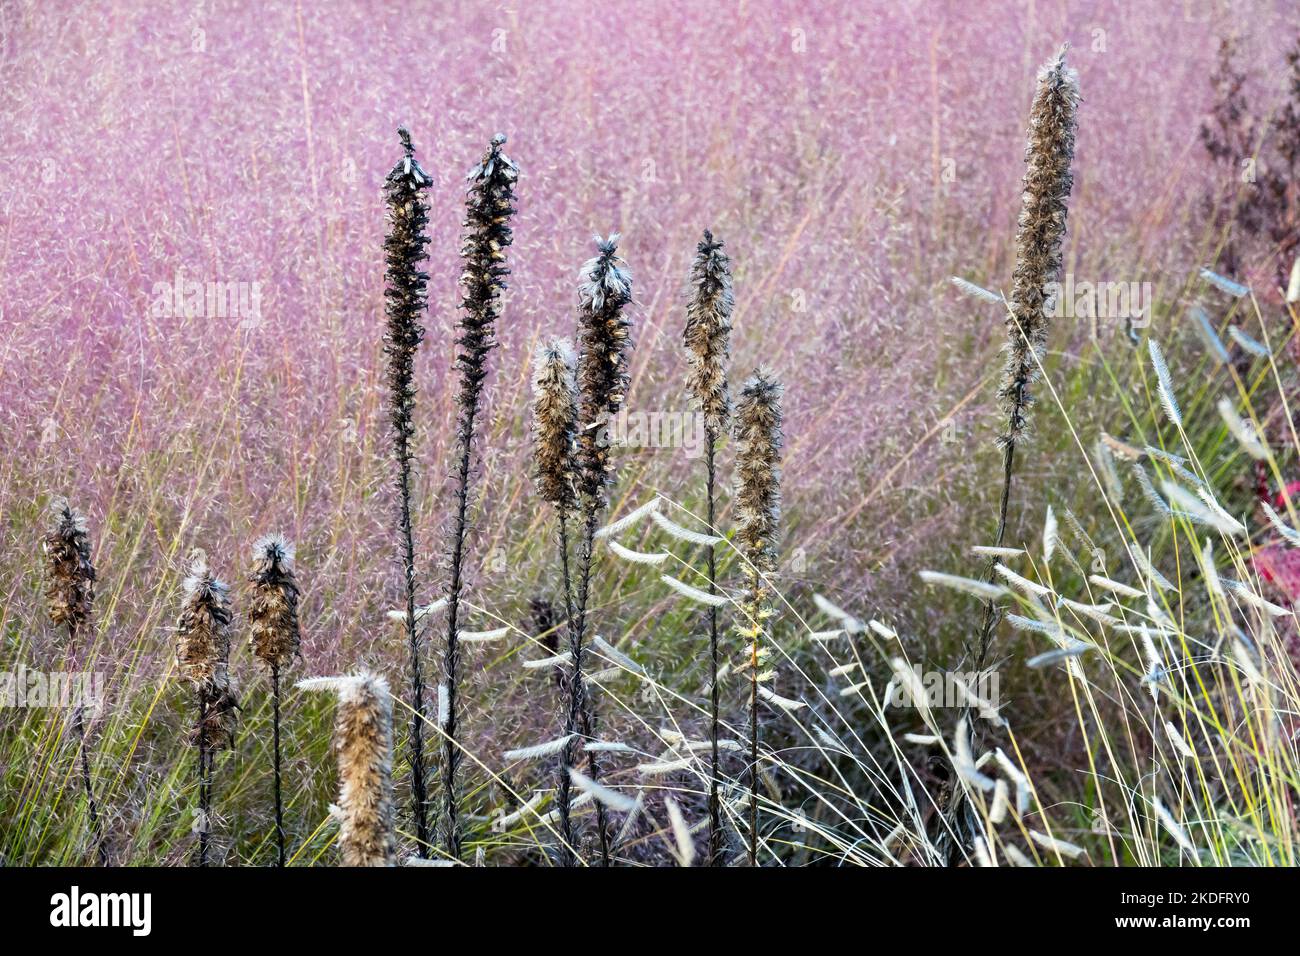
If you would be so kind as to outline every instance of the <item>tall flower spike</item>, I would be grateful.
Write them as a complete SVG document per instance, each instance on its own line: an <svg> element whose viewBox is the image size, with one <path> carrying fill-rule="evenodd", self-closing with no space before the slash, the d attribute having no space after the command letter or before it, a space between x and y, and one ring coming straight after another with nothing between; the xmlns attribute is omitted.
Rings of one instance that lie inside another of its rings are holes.
<svg viewBox="0 0 1300 956"><path fill-rule="evenodd" d="M631 301L632 280L624 262L617 254L618 233L606 239L595 237L598 255L585 263L580 274L579 301L579 352L577 376L581 396L578 453L580 491L603 508L609 485L613 482L614 466L608 443L601 432L622 407L628 382L631 322L623 316L624 307Z"/></svg>
<svg viewBox="0 0 1300 956"><path fill-rule="evenodd" d="M540 346L535 354L533 385L534 475L540 497L551 504L562 514L571 510L575 502L576 442L577 420L576 358L571 344L566 339L555 339Z"/></svg>
<svg viewBox="0 0 1300 956"><path fill-rule="evenodd" d="M783 388L770 372L760 367L743 387L736 412L737 472L735 503L738 524L735 539L745 559L746 588L740 605L743 613L742 633L749 641L748 667L750 676L749 865L757 865L758 719L758 678L760 643L767 634L768 622L772 615L772 589L767 579L776 569L781 510L780 455L783 443L781 399Z"/></svg>
<svg viewBox="0 0 1300 956"><path fill-rule="evenodd" d="M61 497L51 504L52 522L43 542L46 565L46 594L50 619L57 626L67 626L71 635L79 634L91 616L96 573L92 560L87 521L84 516Z"/></svg>
<svg viewBox="0 0 1300 956"><path fill-rule="evenodd" d="M298 614L299 591L294 573L294 550L281 536L272 535L260 539L252 548L255 567L252 577L253 595L248 614L250 629L250 646L257 657L270 667L283 667L290 664L299 651L300 637Z"/></svg>
<svg viewBox="0 0 1300 956"><path fill-rule="evenodd" d="M453 859L460 859L460 827L458 818L457 771L463 753L456 738L458 723L459 618L474 436L489 353L495 345L494 326L501 313L501 293L506 287L506 250L513 240L509 220L514 211L514 191L519 169L502 150L507 137L497 133L480 163L470 172L462 253L464 264L461 281L463 295L455 362L461 376L458 397L456 501L450 536L450 579L447 591L447 632L443 663L445 717L441 769L443 788L443 832L446 850Z"/></svg>
<svg viewBox="0 0 1300 956"><path fill-rule="evenodd" d="M1029 388L1038 378L1038 363L1046 344L1049 327L1048 314L1055 304L1049 299L1047 285L1058 280L1062 265L1061 249L1073 179L1071 169L1074 152L1077 109L1080 97L1077 73L1065 65L1065 46L1041 71L1030 115L1021 211L1018 222L1017 251L1008 318L1007 359L999 396L1009 423L1001 441L1013 444L1023 436L1032 399Z"/></svg>
<svg viewBox="0 0 1300 956"><path fill-rule="evenodd" d="M229 590L226 584L212 575L204 555L197 551L191 562L188 575L183 584L185 599L177 625L177 665L182 677L196 689L202 701L203 716L195 737L207 736L201 743L211 749L221 749L232 745L238 702L229 677L230 632L231 620Z"/></svg>
<svg viewBox="0 0 1300 956"><path fill-rule="evenodd" d="M706 230L699 244L691 275L693 291L688 304L684 338L691 367L687 380L688 389L704 413L706 428L716 435L724 433L732 411L727 379L731 317L734 305L729 259L722 250L723 243Z"/></svg>
<svg viewBox="0 0 1300 956"><path fill-rule="evenodd" d="M396 849L394 830L392 763L392 706L389 686L382 676L365 672L342 678L320 678L301 682L298 687L310 690L337 690L339 702L335 733L340 782L339 810L340 820L339 843L343 866L380 867L395 865Z"/></svg>
<svg viewBox="0 0 1300 956"><path fill-rule="evenodd" d="M425 333L420 321L426 306L427 274L418 267L426 257L428 209L421 192L431 184L415 157L410 133L404 128L398 129L404 155L386 177L385 190L389 214L389 233L385 240L387 324L384 349L388 359L389 415L392 428L396 481L399 499L398 530L403 562L406 632L409 651L411 726L410 735L413 815L419 854L430 841L426 819L426 786L423 751L424 697L419 634L416 628L414 546L411 513L411 486L415 356Z"/></svg>

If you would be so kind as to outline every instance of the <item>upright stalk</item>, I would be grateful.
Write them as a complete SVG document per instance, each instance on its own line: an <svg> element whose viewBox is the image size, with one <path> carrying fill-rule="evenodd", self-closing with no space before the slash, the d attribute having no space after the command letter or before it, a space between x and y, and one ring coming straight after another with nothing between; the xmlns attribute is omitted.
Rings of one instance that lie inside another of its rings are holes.
<svg viewBox="0 0 1300 956"><path fill-rule="evenodd" d="M386 276L386 317L385 350L388 360L389 409L398 495L398 532L404 579L405 622L409 659L411 798L417 856L426 857L430 841L426 815L426 776L423 747L425 713L420 638L416 623L416 583L411 505L412 440L414 432L414 360L424 334L421 319L426 306L427 275L418 266L426 257L428 208L421 192L432 183L415 158L410 132L401 127L398 132L404 155L386 177L385 190L389 214L389 232L385 242Z"/></svg>
<svg viewBox="0 0 1300 956"><path fill-rule="evenodd" d="M457 787L457 774L461 756L458 734L459 644L458 635L474 437L488 355L495 345L495 324L501 313L500 294L506 287L506 248L513 242L509 218L514 213L513 192L519 169L501 150L507 137L497 133L480 163L470 173L462 254L464 269L461 280L463 293L455 363L459 374L456 483L454 516L451 529L450 576L447 593L447 632L443 663L446 711L442 750L443 835L446 852L454 860L462 856Z"/></svg>
<svg viewBox="0 0 1300 956"><path fill-rule="evenodd" d="M706 229L698 245L691 275L691 291L683 337L691 368L687 380L688 391L704 418L706 442L706 505L709 534L713 536L715 525L715 458L717 437L727 429L731 414L731 403L727 379L731 317L734 305L729 259L723 251L723 242ZM710 673L710 774L708 798L709 830L709 864L720 865L722 852L722 829L719 794L720 768L719 762L718 607L710 605L708 609ZM716 545L707 545L708 587L710 593L716 593Z"/></svg>

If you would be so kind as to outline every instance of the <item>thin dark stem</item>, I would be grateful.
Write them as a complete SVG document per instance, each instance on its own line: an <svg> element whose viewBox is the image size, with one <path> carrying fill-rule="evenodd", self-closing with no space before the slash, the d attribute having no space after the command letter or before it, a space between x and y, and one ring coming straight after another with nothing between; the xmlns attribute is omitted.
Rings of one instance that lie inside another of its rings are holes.
<svg viewBox="0 0 1300 956"><path fill-rule="evenodd" d="M758 827L758 802L757 798L758 776L758 658L758 639L756 634L752 639L749 665L751 681L750 694L750 757L749 780L749 847L748 852L750 867L757 867Z"/></svg>
<svg viewBox="0 0 1300 956"><path fill-rule="evenodd" d="M722 836L719 791L720 776L718 739L719 725L719 693L718 676L719 658L718 635L718 609L712 605L708 608L710 652L710 729L711 759L708 801L709 825L709 865L720 866L722 853L721 840ZM715 455L716 435L710 427L706 432L706 485L707 521L710 535L715 525ZM716 548L711 543L707 550L708 574L708 591L716 594Z"/></svg>
<svg viewBox="0 0 1300 956"><path fill-rule="evenodd" d="M209 817L211 777L210 770L210 758L208 752L207 733L209 698L208 691L200 689L199 694L199 709L200 713L198 733L199 773L200 782L199 795L200 819L199 848L199 867L206 867L208 859L210 821Z"/></svg>
<svg viewBox="0 0 1300 956"><path fill-rule="evenodd" d="M569 629L571 663L569 687L569 707L565 725L565 735L570 737L581 730L582 735L589 739L593 736L594 715L586 693L583 669L584 639L594 541L599 519L599 505L593 499L585 502L585 524L579 552L579 569L576 591L576 601ZM597 800L597 822L603 866L609 866L610 862L607 826L603 805ZM568 770L574 763L576 743L571 739L563 749L561 771L566 782L568 778ZM599 765L594 752L588 752L588 771L593 780L599 780ZM562 801L567 809L567 787Z"/></svg>
<svg viewBox="0 0 1300 956"><path fill-rule="evenodd" d="M286 841L283 817L281 767L280 718L280 674L278 665L273 665L271 670L272 684L274 779L275 818L278 858L278 867L284 867L286 859Z"/></svg>
<svg viewBox="0 0 1300 956"><path fill-rule="evenodd" d="M456 777L460 760L460 751L455 738L457 730L457 700L459 655L458 638L458 619L463 576L464 545L466 533L472 446L478 401L476 393L463 411L459 439L459 454L455 516L452 534L451 577L448 594L448 627L444 658L444 673L447 721L444 729L442 763L442 777L444 792L444 832L445 850L452 859L461 859L461 837L459 829Z"/></svg>
<svg viewBox="0 0 1300 956"><path fill-rule="evenodd" d="M87 801L91 834L96 846L96 854L101 866L108 866L108 859L106 841L101 831L97 805L92 786L89 767L87 742L83 716L83 704L78 702L74 711L74 731L77 741L81 774ZM68 621L69 647L76 668L76 642L77 636L75 624Z"/></svg>
<svg viewBox="0 0 1300 956"><path fill-rule="evenodd" d="M419 640L415 617L415 583L414 548L410 500L410 462L408 442L405 432L399 430L397 440L398 445L400 508L400 531L402 539L406 594L406 625L410 655L410 687L412 711L410 737L412 773L412 809L416 832L416 854L422 858L427 856L429 837L426 819L426 784L423 749L424 691Z"/></svg>
<svg viewBox="0 0 1300 956"><path fill-rule="evenodd" d="M557 798L562 842L561 859L565 866L576 866L575 843L571 817L571 781L569 773L574 756L571 749L567 744L562 752L557 782ZM567 520L566 514L561 510L559 517L559 536L561 564L570 655L576 660L574 653L574 633L575 611L570 571ZM575 682L571 676L566 682L567 698L565 712L565 733L570 734L575 710Z"/></svg>

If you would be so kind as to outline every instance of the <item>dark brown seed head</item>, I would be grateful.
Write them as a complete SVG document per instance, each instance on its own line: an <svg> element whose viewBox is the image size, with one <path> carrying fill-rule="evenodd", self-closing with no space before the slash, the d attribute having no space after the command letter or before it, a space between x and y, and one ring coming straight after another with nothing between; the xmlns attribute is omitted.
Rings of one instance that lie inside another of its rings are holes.
<svg viewBox="0 0 1300 956"><path fill-rule="evenodd" d="M572 509L576 495L576 451L577 415L576 359L571 345L567 340L559 339L541 345L535 354L533 383L534 395L533 411L534 473L539 495L562 512Z"/></svg>
<svg viewBox="0 0 1300 956"><path fill-rule="evenodd" d="M1049 298L1048 284L1059 280L1062 262L1061 244L1064 236L1071 188L1077 109L1080 99L1077 73L1065 65L1065 47L1041 69L1030 115L1022 203L1017 236L1017 254L1008 320L1007 359L999 395L1009 423L1001 441L1010 443L1021 439L1027 424L1027 412L1032 402L1030 387L1037 379L1039 362L1047 340L1050 312L1055 305Z"/></svg>
<svg viewBox="0 0 1300 956"><path fill-rule="evenodd" d="M781 516L780 461L783 444L781 399L783 387L767 369L759 368L743 386L736 409L737 475L735 504L737 521L735 540L745 558L750 590L747 602L757 607L766 606L770 589L761 578L776 571Z"/></svg>
<svg viewBox="0 0 1300 956"><path fill-rule="evenodd" d="M684 339L691 367L687 382L688 390L705 415L705 426L715 435L724 433L732 411L727 379L731 317L734 304L729 259L722 250L723 243L706 230L698 247L691 275L692 293L688 303Z"/></svg>
<svg viewBox="0 0 1300 956"><path fill-rule="evenodd" d="M579 290L579 351L577 373L580 402L578 445L579 491L602 506L614 476L614 466L606 429L623 404L628 383L628 366L631 347L631 321L623 316L625 307L631 301L632 280L624 262L617 254L618 234L613 234L607 239L596 238L597 256L584 263Z"/></svg>
<svg viewBox="0 0 1300 956"><path fill-rule="evenodd" d="M92 560L87 521L84 516L64 499L60 498L51 503L51 523L43 542L46 570L46 594L50 618L56 626L67 626L74 634L81 631L90 618L93 604L96 573Z"/></svg>
<svg viewBox="0 0 1300 956"><path fill-rule="evenodd" d="M251 579L252 597L248 613L251 647L255 655L270 667L287 667L299 652L300 640L298 613L298 589L294 573L294 553L292 547L276 534L261 539L254 545L253 554L255 565Z"/></svg>

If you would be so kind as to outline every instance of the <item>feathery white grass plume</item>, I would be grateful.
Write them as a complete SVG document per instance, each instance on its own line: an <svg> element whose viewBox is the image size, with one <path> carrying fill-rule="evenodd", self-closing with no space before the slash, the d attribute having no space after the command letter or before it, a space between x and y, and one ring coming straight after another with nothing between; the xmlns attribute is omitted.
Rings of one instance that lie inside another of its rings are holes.
<svg viewBox="0 0 1300 956"><path fill-rule="evenodd" d="M1002 852L1015 867L1032 868L1036 866L1034 862L1015 846L1011 844L1002 844Z"/></svg>
<svg viewBox="0 0 1300 956"><path fill-rule="evenodd" d="M1230 355L1210 320L1208 315L1203 307L1198 304L1193 306L1190 312L1196 329L1210 353L1220 365L1227 365L1230 361Z"/></svg>
<svg viewBox="0 0 1300 956"><path fill-rule="evenodd" d="M1286 523L1272 507L1265 500L1260 503L1268 519L1278 533L1292 545L1300 547L1300 533Z"/></svg>
<svg viewBox="0 0 1300 956"><path fill-rule="evenodd" d="M712 740L699 740L695 741L684 741L678 746L690 753L697 753L710 750L712 746ZM719 738L717 742L720 751L739 752L744 748L738 741L727 738Z"/></svg>
<svg viewBox="0 0 1300 956"><path fill-rule="evenodd" d="M1160 572L1153 564L1143 548L1139 545L1135 545L1132 549L1133 558L1142 573L1150 583L1160 590L1166 592L1176 592L1180 590Z"/></svg>
<svg viewBox="0 0 1300 956"><path fill-rule="evenodd" d="M807 706L806 702L791 699L780 696L765 687L759 686L758 693L761 698L779 709L792 713L802 709Z"/></svg>
<svg viewBox="0 0 1300 956"><path fill-rule="evenodd" d="M671 556L666 552L649 553L637 551L626 547L609 537L606 542L609 548L616 556L633 563L652 565L660 565Z"/></svg>
<svg viewBox="0 0 1300 956"><path fill-rule="evenodd" d="M444 597L436 600L427 605L416 607L415 612L415 620L418 624L427 616L435 614L447 606L448 600ZM405 624L406 619L406 612L402 610L388 610L387 619Z"/></svg>
<svg viewBox="0 0 1300 956"><path fill-rule="evenodd" d="M457 867L462 865L459 861L448 859L429 859L412 855L404 858L403 865L409 867L432 867L436 868Z"/></svg>
<svg viewBox="0 0 1300 956"><path fill-rule="evenodd" d="M890 666L900 688L905 692L908 703L919 711L923 717L928 718L929 712L929 694L917 673L901 658L896 657L890 659ZM885 696L889 697L888 691Z"/></svg>
<svg viewBox="0 0 1300 956"><path fill-rule="evenodd" d="M631 527L652 513L658 511L660 504L660 499L656 497L633 510L623 517L603 527L595 532L595 538L605 538L619 534Z"/></svg>
<svg viewBox="0 0 1300 956"><path fill-rule="evenodd" d="M1064 640L1064 627L1055 621L1045 621L1014 614L1006 614L1006 621L1016 630L1044 634L1058 641Z"/></svg>
<svg viewBox="0 0 1300 956"><path fill-rule="evenodd" d="M1141 464L1135 462L1131 466L1132 472L1138 481L1139 487L1144 496L1157 513L1165 517L1173 515L1172 509L1156 491L1148 474Z"/></svg>
<svg viewBox="0 0 1300 956"><path fill-rule="evenodd" d="M537 670L561 667L571 667L573 663L573 656L568 652L562 653L538 659L525 660L520 663L523 668L529 670Z"/></svg>
<svg viewBox="0 0 1300 956"><path fill-rule="evenodd" d="M953 740L952 763L959 777L969 785L982 791L992 791L995 787L995 781L980 771L976 765L970 749L966 717L959 718Z"/></svg>
<svg viewBox="0 0 1300 956"><path fill-rule="evenodd" d="M690 867L695 860L696 850L690 829L678 804L671 796L667 796L664 801L669 817L676 848L675 854L679 864L684 867Z"/></svg>
<svg viewBox="0 0 1300 956"><path fill-rule="evenodd" d="M1163 725L1166 735L1177 751L1185 758L1194 760L1196 756L1195 752L1187 742L1182 733L1175 727L1171 721L1166 720Z"/></svg>
<svg viewBox="0 0 1300 956"><path fill-rule="evenodd" d="M905 741L913 744L925 746L933 746L941 743L942 738L936 735L926 735L911 733L907 733L902 736Z"/></svg>
<svg viewBox="0 0 1300 956"><path fill-rule="evenodd" d="M519 822L527 815L538 816L537 811L538 807L544 802L548 795L548 791L536 791L527 801L514 811L494 817L491 826L493 832L500 833L505 831L510 827Z"/></svg>
<svg viewBox="0 0 1300 956"><path fill-rule="evenodd" d="M638 773L648 776L655 776L690 769L694 762L689 756L672 760L650 762L637 765L635 769Z"/></svg>
<svg viewBox="0 0 1300 956"><path fill-rule="evenodd" d="M450 716L450 697L445 682L439 684L437 690L437 723L439 727L445 728L449 722Z"/></svg>
<svg viewBox="0 0 1300 956"><path fill-rule="evenodd" d="M1153 800L1153 807L1159 821L1164 828L1174 839L1182 849L1190 853L1195 853L1195 847L1181 826L1157 795Z"/></svg>
<svg viewBox="0 0 1300 956"><path fill-rule="evenodd" d="M1286 617L1292 614L1291 610L1273 603L1267 600L1257 593L1248 584L1227 578L1220 577L1219 581L1222 587L1247 604L1273 617Z"/></svg>
<svg viewBox="0 0 1300 956"><path fill-rule="evenodd" d="M595 800L603 804L616 812L630 812L636 805L636 800L609 788L591 779L570 766L569 771L570 777L575 787L585 793L590 793Z"/></svg>
<svg viewBox="0 0 1300 956"><path fill-rule="evenodd" d="M971 552L976 555L988 557L1011 558L1018 557L1026 553L1022 549L1018 548L995 546L986 546L980 545L971 547Z"/></svg>
<svg viewBox="0 0 1300 956"><path fill-rule="evenodd" d="M1088 577L1091 584L1121 596L1133 598L1140 598L1145 596L1144 592L1134 588L1098 574L1093 574Z"/></svg>
<svg viewBox="0 0 1300 956"><path fill-rule="evenodd" d="M1123 487L1110 449L1103 439L1098 439L1094 445L1094 457L1104 485L1106 490L1115 501L1123 499Z"/></svg>
<svg viewBox="0 0 1300 956"><path fill-rule="evenodd" d="M1052 593L1050 588L1025 578L1000 562L995 565L995 571L1015 589L1024 592L1040 597L1047 597Z"/></svg>
<svg viewBox="0 0 1300 956"><path fill-rule="evenodd" d="M1300 301L1300 257L1298 255L1291 268L1285 299L1287 303L1295 303Z"/></svg>
<svg viewBox="0 0 1300 956"><path fill-rule="evenodd" d="M816 737L821 744L827 749L844 753L848 752L847 747L837 738L826 729L818 725L814 731Z"/></svg>
<svg viewBox="0 0 1300 956"><path fill-rule="evenodd" d="M1261 441L1259 434L1252 423L1248 423L1239 416L1229 399L1223 398L1217 404L1217 409L1229 432L1237 441L1249 456L1257 460L1265 460L1268 456L1268 451Z"/></svg>
<svg viewBox="0 0 1300 956"><path fill-rule="evenodd" d="M845 698L855 696L860 694L860 692L869 687L870 681L863 681L846 686L838 692L838 697Z"/></svg>
<svg viewBox="0 0 1300 956"><path fill-rule="evenodd" d="M995 825L999 825L1005 820L1009 807L1009 787L1004 779L996 779L994 795L988 815L989 822Z"/></svg>
<svg viewBox="0 0 1300 956"><path fill-rule="evenodd" d="M570 741L576 738L578 734L571 734L553 740L534 745L507 751L503 753L503 759L509 762L534 760L552 756L561 752Z"/></svg>
<svg viewBox="0 0 1300 956"><path fill-rule="evenodd" d="M1232 650L1233 658L1243 672L1246 684L1250 686L1263 686L1264 678L1256 663L1251 651L1241 639L1233 639L1232 644Z"/></svg>
<svg viewBox="0 0 1300 956"><path fill-rule="evenodd" d="M589 793L582 793L571 801L570 806L570 811L575 811L581 808L592 805L595 802L593 796ZM561 809L557 808L540 817L540 823L545 826L553 826L559 822Z"/></svg>
<svg viewBox="0 0 1300 956"><path fill-rule="evenodd" d="M1148 340L1148 346L1152 365L1157 378L1158 393L1166 415L1172 423L1181 428L1182 424L1182 416L1176 399L1170 374L1158 342L1153 338Z"/></svg>
<svg viewBox="0 0 1300 956"><path fill-rule="evenodd" d="M1199 486L1203 484L1200 478L1185 467L1189 459L1171 453L1163 449L1148 444L1143 447L1142 451L1149 459L1163 463L1171 469L1179 479L1193 486Z"/></svg>
<svg viewBox="0 0 1300 956"><path fill-rule="evenodd" d="M640 664L625 654L618 650L600 635L595 635L592 640L593 646L606 658L620 667L637 674L644 674L645 670Z"/></svg>
<svg viewBox="0 0 1300 956"><path fill-rule="evenodd" d="M990 868L997 867L990 852L987 842L983 836L975 836L972 846L976 865L982 868Z"/></svg>
<svg viewBox="0 0 1300 956"><path fill-rule="evenodd" d="M1146 625L1140 625L1137 631L1147 663L1147 670L1143 677L1141 682L1148 684L1150 692L1154 700L1159 701L1159 685L1167 679L1168 674L1163 657L1157 648L1151 630Z"/></svg>
<svg viewBox="0 0 1300 956"><path fill-rule="evenodd" d="M1050 852L1056 853L1068 859L1076 859L1084 854L1084 849L1074 844L1050 836L1037 830L1029 830L1029 838L1040 847Z"/></svg>
<svg viewBox="0 0 1300 956"><path fill-rule="evenodd" d="M494 641L508 636L511 631L509 625L494 629L473 631L469 630L459 630L457 640L468 643L484 643Z"/></svg>
<svg viewBox="0 0 1300 956"><path fill-rule="evenodd" d="M1245 297L1249 292L1248 287L1211 270L1204 267L1199 270L1200 277L1207 282L1226 294L1235 298Z"/></svg>
<svg viewBox="0 0 1300 956"><path fill-rule="evenodd" d="M836 666L828 671L828 676L843 676L855 670L859 666L856 661Z"/></svg>
<svg viewBox="0 0 1300 956"><path fill-rule="evenodd" d="M994 600L1005 595L1008 591L1005 587L966 577L929 570L922 570L919 574L921 580L930 585L944 587L971 595L986 601Z"/></svg>
<svg viewBox="0 0 1300 956"><path fill-rule="evenodd" d="M872 619L868 621L869 628L875 633L886 640L895 641L899 639L896 631L876 619Z"/></svg>
<svg viewBox="0 0 1300 956"><path fill-rule="evenodd" d="M810 632L808 636L810 640L818 642L826 642L844 636L846 632L842 629L833 629L835 630L818 631Z"/></svg>
<svg viewBox="0 0 1300 956"><path fill-rule="evenodd" d="M1119 623L1119 619L1108 613L1114 605L1110 602L1104 602L1092 604L1079 602L1063 597L1058 597L1058 605L1103 624L1110 624Z"/></svg>
<svg viewBox="0 0 1300 956"><path fill-rule="evenodd" d="M1057 648L1032 657L1025 664L1030 668L1037 669L1056 663L1078 657L1091 650L1095 649L1094 645L1078 642L1067 647Z"/></svg>
<svg viewBox="0 0 1300 956"><path fill-rule="evenodd" d="M721 542L724 538L690 530L676 523L656 509L650 512L651 519L663 530L676 539L697 545L706 546L713 546Z"/></svg>
<svg viewBox="0 0 1300 956"><path fill-rule="evenodd" d="M589 741L584 746L584 751L591 752L632 753L637 752L634 748L625 743L614 741Z"/></svg>
<svg viewBox="0 0 1300 956"><path fill-rule="evenodd" d="M1028 812L1029 805L1030 791L1028 778L1012 760L999 748L994 751L994 759L1004 775L1012 781L1016 791L1016 803L1017 811L1021 816Z"/></svg>
<svg viewBox="0 0 1300 956"><path fill-rule="evenodd" d="M706 606L721 607L729 603L729 598L724 595L713 594L696 588L670 575L664 574L659 578L681 595Z"/></svg>
<svg viewBox="0 0 1300 956"><path fill-rule="evenodd" d="M1273 356L1270 349L1247 334L1239 327L1234 325L1228 327L1228 334L1243 350L1259 358L1269 359Z"/></svg>
<svg viewBox="0 0 1300 956"><path fill-rule="evenodd" d="M949 281L959 290L966 295L992 304L1002 305L1004 301L1001 295L962 278L953 275Z"/></svg>
<svg viewBox="0 0 1300 956"><path fill-rule="evenodd" d="M850 634L862 633L865 628L861 621L819 593L814 593L813 600L816 607L823 613L839 621L844 629Z"/></svg>
<svg viewBox="0 0 1300 956"><path fill-rule="evenodd" d="M1043 533L1043 554L1045 562L1050 563L1058 543L1059 537L1058 523L1050 503L1046 509Z"/></svg>
<svg viewBox="0 0 1300 956"><path fill-rule="evenodd" d="M1173 481L1166 480L1161 482L1161 487L1172 506L1180 515L1195 523L1203 525L1227 535L1245 534L1246 530L1237 520L1226 514L1208 494L1202 495L1194 494Z"/></svg>

